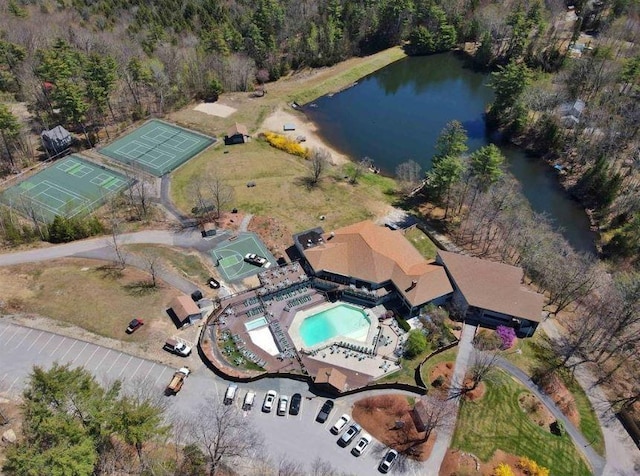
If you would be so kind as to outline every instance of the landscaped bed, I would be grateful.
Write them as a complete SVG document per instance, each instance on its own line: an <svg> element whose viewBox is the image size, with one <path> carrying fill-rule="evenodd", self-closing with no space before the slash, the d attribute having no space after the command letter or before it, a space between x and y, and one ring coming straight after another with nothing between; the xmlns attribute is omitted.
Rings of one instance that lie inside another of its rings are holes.
<svg viewBox="0 0 640 476"><path fill-rule="evenodd" d="M474 454L483 462L489 462L493 457L498 449L519 456L525 456L550 469L552 474L565 475L589 475L590 471L568 435L555 435L535 424L521 409L518 401L521 394L526 393L525 388L501 371L496 371L486 383L487 391L483 398L475 401L462 400L459 415L451 447Z"/></svg>

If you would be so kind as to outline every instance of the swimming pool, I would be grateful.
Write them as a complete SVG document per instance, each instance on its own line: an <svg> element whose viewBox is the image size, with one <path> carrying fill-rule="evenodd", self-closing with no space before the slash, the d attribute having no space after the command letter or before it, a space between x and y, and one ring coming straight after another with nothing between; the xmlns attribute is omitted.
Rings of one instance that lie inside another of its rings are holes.
<svg viewBox="0 0 640 476"><path fill-rule="evenodd" d="M246 330L249 331L256 329L263 326L267 325L268 323L265 317L259 317L259 318L249 321L244 324Z"/></svg>
<svg viewBox="0 0 640 476"><path fill-rule="evenodd" d="M299 334L303 342L306 347L310 347L339 336L365 342L371 322L365 313L361 309L345 304L339 304L335 306L305 318L301 324L299 330Z"/></svg>

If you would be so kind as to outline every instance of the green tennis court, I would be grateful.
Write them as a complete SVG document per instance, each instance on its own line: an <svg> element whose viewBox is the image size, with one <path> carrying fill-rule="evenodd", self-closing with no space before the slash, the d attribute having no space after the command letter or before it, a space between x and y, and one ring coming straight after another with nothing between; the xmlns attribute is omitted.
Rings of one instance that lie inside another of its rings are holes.
<svg viewBox="0 0 640 476"><path fill-rule="evenodd" d="M75 155L71 155L4 191L0 196L0 202L12 208L29 217L35 216L38 220L44 223L52 221L56 215L70 217L87 214L105 203L108 197L130 186L130 180L123 175L101 166L95 164Z"/></svg>
<svg viewBox="0 0 640 476"><path fill-rule="evenodd" d="M173 170L196 155L215 142L213 138L173 125L157 120L151 120L139 128L100 150L103 155L120 162L137 167L154 175L160 177Z"/></svg>
<svg viewBox="0 0 640 476"><path fill-rule="evenodd" d="M276 260L257 236L253 233L249 232L244 233L240 233L223 242L210 252L224 280L231 282L238 281L263 271L265 268L253 265L244 261L245 254L254 253L269 260L272 266L276 265Z"/></svg>

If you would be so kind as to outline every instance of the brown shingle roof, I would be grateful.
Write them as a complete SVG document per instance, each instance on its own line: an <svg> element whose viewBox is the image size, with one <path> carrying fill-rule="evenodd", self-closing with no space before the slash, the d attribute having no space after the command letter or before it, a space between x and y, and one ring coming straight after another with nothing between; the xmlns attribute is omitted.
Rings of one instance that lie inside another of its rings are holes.
<svg viewBox="0 0 640 476"><path fill-rule="evenodd" d="M244 124L234 123L234 125L228 132L226 136L231 137L237 134L240 134L244 136L249 136L248 130L246 126Z"/></svg>
<svg viewBox="0 0 640 476"><path fill-rule="evenodd" d="M341 372L337 369L332 367L324 367L319 369L314 381L316 385L317 384L327 384L331 386L337 390L337 391L342 392L346 389L346 383L347 379L346 375Z"/></svg>
<svg viewBox="0 0 640 476"><path fill-rule="evenodd" d="M522 283L524 274L522 268L504 264L444 251L438 251L439 257L453 281L468 303L471 306L537 322L540 322L542 309L544 302L544 296L528 290Z"/></svg>
<svg viewBox="0 0 640 476"><path fill-rule="evenodd" d="M200 310L195 302L188 296L184 295L181 295L174 298L170 303L170 307L174 312L179 321L183 322L191 316L193 315L200 314Z"/></svg>
<svg viewBox="0 0 640 476"><path fill-rule="evenodd" d="M391 280L410 303L416 306L452 292L453 290L445 271L442 267L428 262L404 236L402 232L379 226L370 221L364 221L334 231L332 237L326 233L323 243L304 250L306 258L316 271L323 270L345 276L350 276L373 283L380 283ZM413 281L417 284L407 292Z"/></svg>

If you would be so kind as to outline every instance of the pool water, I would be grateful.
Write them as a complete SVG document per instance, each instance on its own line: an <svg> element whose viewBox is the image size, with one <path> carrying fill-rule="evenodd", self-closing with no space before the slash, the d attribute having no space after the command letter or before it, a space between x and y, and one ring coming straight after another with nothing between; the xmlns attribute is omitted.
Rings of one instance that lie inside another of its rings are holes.
<svg viewBox="0 0 640 476"><path fill-rule="evenodd" d="M370 325L370 321L366 314L360 309L344 304L341 304L308 317L302 322L299 329L299 333L306 347L311 347L323 342L340 336L361 341L365 341Z"/></svg>
<svg viewBox="0 0 640 476"><path fill-rule="evenodd" d="M246 330L249 331L254 330L260 327L267 325L268 323L265 317L262 317L249 321L244 324Z"/></svg>

